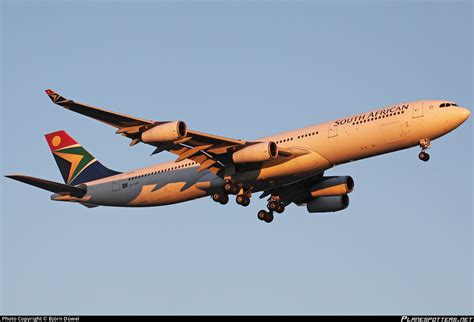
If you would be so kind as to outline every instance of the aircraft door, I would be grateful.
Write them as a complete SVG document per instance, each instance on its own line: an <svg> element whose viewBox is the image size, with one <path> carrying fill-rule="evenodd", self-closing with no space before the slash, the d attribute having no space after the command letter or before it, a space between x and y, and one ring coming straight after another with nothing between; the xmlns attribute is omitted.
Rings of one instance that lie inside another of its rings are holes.
<svg viewBox="0 0 474 322"><path fill-rule="evenodd" d="M329 125L328 132L328 138L335 137L338 135L337 130L337 125L334 123L333 123Z"/></svg>
<svg viewBox="0 0 474 322"><path fill-rule="evenodd" d="M423 102L419 102L421 103L415 103L413 107L413 118L423 117Z"/></svg>
<svg viewBox="0 0 474 322"><path fill-rule="evenodd" d="M113 192L121 190L120 189L120 180L115 180L117 181L113 181L112 184L112 190Z"/></svg>

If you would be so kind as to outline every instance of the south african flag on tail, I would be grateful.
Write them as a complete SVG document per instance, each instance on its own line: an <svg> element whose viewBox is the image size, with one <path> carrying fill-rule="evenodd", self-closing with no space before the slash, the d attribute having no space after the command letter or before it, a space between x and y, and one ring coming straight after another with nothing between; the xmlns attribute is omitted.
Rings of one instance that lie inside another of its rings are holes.
<svg viewBox="0 0 474 322"><path fill-rule="evenodd" d="M59 131L47 134L46 133L45 137L52 152L55 160L58 166L65 183L69 185L76 185L82 183L115 175L121 173L116 171L109 169L103 165L97 160L86 150L64 131Z"/></svg>

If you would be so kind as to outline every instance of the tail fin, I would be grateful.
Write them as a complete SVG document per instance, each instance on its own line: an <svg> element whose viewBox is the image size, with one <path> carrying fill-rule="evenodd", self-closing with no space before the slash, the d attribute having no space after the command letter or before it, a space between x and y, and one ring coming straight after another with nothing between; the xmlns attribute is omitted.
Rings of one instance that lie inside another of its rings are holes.
<svg viewBox="0 0 474 322"><path fill-rule="evenodd" d="M97 160L70 136L64 131L58 131L52 133L46 134L45 137L52 152L55 160L58 166L65 183L68 185L74 185L118 174L121 172L108 169Z"/></svg>

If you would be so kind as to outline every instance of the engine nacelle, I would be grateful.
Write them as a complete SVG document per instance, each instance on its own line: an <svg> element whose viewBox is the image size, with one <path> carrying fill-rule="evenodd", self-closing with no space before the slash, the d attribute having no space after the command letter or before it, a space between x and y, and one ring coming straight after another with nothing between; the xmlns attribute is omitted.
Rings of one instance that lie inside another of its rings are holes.
<svg viewBox="0 0 474 322"><path fill-rule="evenodd" d="M346 194L352 192L354 188L354 180L349 176L337 176L333 177L327 177L323 178L320 182L311 187L310 193L313 198L325 196L338 196Z"/></svg>
<svg viewBox="0 0 474 322"><path fill-rule="evenodd" d="M278 155L278 148L275 142L270 141L268 142L263 142L251 145L240 150L236 152L232 155L233 162L237 164L247 163L262 162L270 160L276 158Z"/></svg>
<svg viewBox="0 0 474 322"><path fill-rule="evenodd" d="M307 209L309 213L330 212L334 212L339 211L345 209L349 206L349 196L345 194L340 196L332 196L318 197L314 199L307 203Z"/></svg>
<svg viewBox="0 0 474 322"><path fill-rule="evenodd" d="M181 121L173 121L175 122L170 122L163 124L157 125L150 129L145 131L141 134L141 138L143 142L147 143L162 142L169 142L181 139L187 135L187 126L185 122Z"/></svg>

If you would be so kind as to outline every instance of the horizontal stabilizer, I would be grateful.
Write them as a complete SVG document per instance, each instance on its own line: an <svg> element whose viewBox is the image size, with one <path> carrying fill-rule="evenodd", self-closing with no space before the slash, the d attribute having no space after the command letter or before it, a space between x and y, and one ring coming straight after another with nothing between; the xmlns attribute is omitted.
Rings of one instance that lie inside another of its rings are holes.
<svg viewBox="0 0 474 322"><path fill-rule="evenodd" d="M87 190L82 188L55 182L37 178L23 175L6 175L5 177L19 181L42 189L55 193L67 195L67 194L71 195L75 197L82 198L87 192Z"/></svg>

